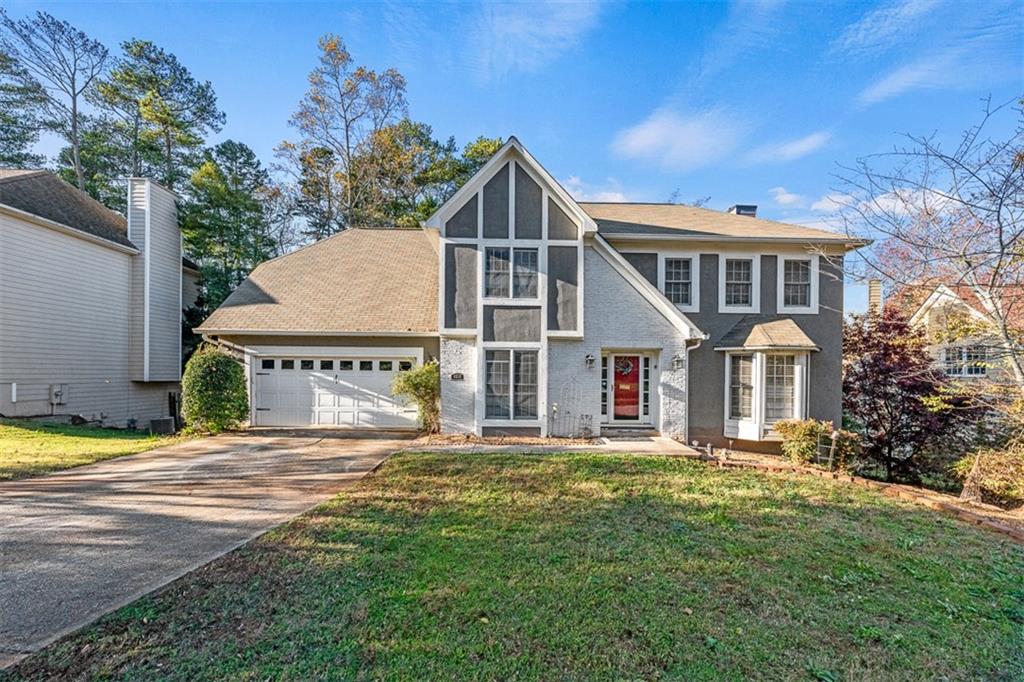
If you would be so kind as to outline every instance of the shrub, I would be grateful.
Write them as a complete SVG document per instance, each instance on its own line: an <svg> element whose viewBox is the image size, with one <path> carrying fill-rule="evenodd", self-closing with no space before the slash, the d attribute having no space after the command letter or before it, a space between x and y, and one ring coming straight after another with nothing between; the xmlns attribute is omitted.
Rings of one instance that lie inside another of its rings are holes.
<svg viewBox="0 0 1024 682"><path fill-rule="evenodd" d="M249 410L248 398L243 366L237 361L211 345L204 345L194 353L186 365L182 380L182 413L187 426L190 431L216 434L236 426L247 418Z"/></svg>
<svg viewBox="0 0 1024 682"><path fill-rule="evenodd" d="M418 367L398 373L393 381L392 390L394 394L414 403L418 406L420 424L427 433L437 433L440 429L440 374L438 362L431 362Z"/></svg>
<svg viewBox="0 0 1024 682"><path fill-rule="evenodd" d="M806 420L786 420L778 422L774 425L774 430L782 436L782 452L793 462L799 464L810 464L828 460L828 448L831 448L831 436L834 431L837 435L834 452L832 458L832 468L836 470L846 470L859 448L859 437L853 432L842 430L835 430L830 422L808 419ZM819 452L819 442L823 447Z"/></svg>
<svg viewBox="0 0 1024 682"><path fill-rule="evenodd" d="M964 481L964 497L971 500L989 502L1008 507L1018 506L1024 504L1024 440L1018 439L1012 441L1004 448L983 450L960 459L953 467L954 473Z"/></svg>

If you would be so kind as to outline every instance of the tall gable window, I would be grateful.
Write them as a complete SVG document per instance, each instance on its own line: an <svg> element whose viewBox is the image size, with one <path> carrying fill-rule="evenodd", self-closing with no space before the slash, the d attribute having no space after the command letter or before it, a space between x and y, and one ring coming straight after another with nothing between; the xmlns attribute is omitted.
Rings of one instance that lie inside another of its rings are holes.
<svg viewBox="0 0 1024 682"><path fill-rule="evenodd" d="M485 297L500 298L509 297L510 285L509 277L510 273L510 249L504 247L498 248L492 247L486 249L485 280L484 293Z"/></svg>
<svg viewBox="0 0 1024 682"><path fill-rule="evenodd" d="M983 377L987 375L988 359L988 349L984 346L971 346L957 347L953 346L944 349L944 366L945 372L948 376L967 377Z"/></svg>
<svg viewBox="0 0 1024 682"><path fill-rule="evenodd" d="M503 350L487 350L485 356L485 415L487 419L504 420L535 420L538 415L538 350Z"/></svg>
<svg viewBox="0 0 1024 682"><path fill-rule="evenodd" d="M778 291L777 308L780 313L816 313L818 306L818 255L796 256L779 255L778 260L778 272L777 285Z"/></svg>
<svg viewBox="0 0 1024 682"><path fill-rule="evenodd" d="M487 247L485 256L484 295L488 298L536 298L538 294L538 248Z"/></svg>

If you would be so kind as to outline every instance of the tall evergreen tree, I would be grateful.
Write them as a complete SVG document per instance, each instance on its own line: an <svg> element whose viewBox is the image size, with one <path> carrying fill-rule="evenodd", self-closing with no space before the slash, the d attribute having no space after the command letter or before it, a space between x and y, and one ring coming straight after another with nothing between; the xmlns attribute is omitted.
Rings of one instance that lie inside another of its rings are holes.
<svg viewBox="0 0 1024 682"><path fill-rule="evenodd" d="M240 142L228 140L207 151L203 161L192 175L187 194L189 199L183 206L183 234L187 251L200 265L203 271L204 299L211 309L219 305L256 265L274 255L275 243L270 239L266 213L260 198L270 182L269 175L250 148Z"/></svg>
<svg viewBox="0 0 1024 682"><path fill-rule="evenodd" d="M85 189L85 176L81 162L81 144L85 114L83 106L85 100L106 68L108 60L107 48L70 24L43 12L37 12L35 17L15 21L8 16L4 9L0 7L0 50L13 59L19 68L14 72L18 83L25 88L34 89L37 84L41 85L43 120L48 127L62 135L70 147L70 157L77 186L81 189Z"/></svg>
<svg viewBox="0 0 1024 682"><path fill-rule="evenodd" d="M14 167L23 168L41 165L44 160L40 155L32 153L33 146L38 140L42 123L39 118L45 95L41 86L17 65L12 57L0 51L0 167Z"/></svg>

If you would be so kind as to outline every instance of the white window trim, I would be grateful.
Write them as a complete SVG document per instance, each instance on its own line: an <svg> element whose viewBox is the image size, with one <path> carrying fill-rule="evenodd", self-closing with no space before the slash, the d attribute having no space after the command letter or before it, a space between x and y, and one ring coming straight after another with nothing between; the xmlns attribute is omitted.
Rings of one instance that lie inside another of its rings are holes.
<svg viewBox="0 0 1024 682"><path fill-rule="evenodd" d="M625 426L632 425L644 427L658 424L660 416L658 409L660 401L660 376L658 372L659 365L657 353L645 350L633 351L628 350L614 351L604 350L601 355L602 360L607 359L608 364L607 385L603 392L606 399L606 412L599 413L600 424L608 426ZM628 356L637 356L641 357L640 378L641 384L640 388L639 419L618 419L614 417L614 361L617 356ZM649 393L644 395L642 383L643 379L643 364L646 359L648 364L649 376ZM643 414L644 407L648 409L648 415ZM600 364L597 372L600 378Z"/></svg>
<svg viewBox="0 0 1024 682"><path fill-rule="evenodd" d="M533 427L543 426L546 422L544 418L546 407L545 399L547 375L546 366L546 349L535 343L511 342L489 342L481 345L479 352L478 372L479 382L477 394L477 435L482 435L479 431L484 427L498 426ZM515 396L513 359L515 351L537 351L538 370L537 399L538 418L491 418L486 416L486 351L506 350L510 353L509 370L509 401L510 415L514 415Z"/></svg>
<svg viewBox="0 0 1024 682"><path fill-rule="evenodd" d="M949 377L972 379L982 379L987 378L990 364L988 349L986 345L976 343L974 344L954 345L944 346L942 349L942 369L945 375ZM973 348L983 348L985 351L985 358L981 366L982 372L968 373L967 351ZM948 372L948 357L952 351L957 354L956 360L957 372Z"/></svg>
<svg viewBox="0 0 1024 682"><path fill-rule="evenodd" d="M658 272L657 277L659 290L667 297L666 280L667 269L666 264L666 259L689 259L691 263L691 303L686 305L674 304L676 308L683 312L699 313L700 293L700 253L685 251L666 251L658 253Z"/></svg>
<svg viewBox="0 0 1024 682"><path fill-rule="evenodd" d="M543 243L532 239L525 245L523 241L505 240L482 240L481 244L483 253L481 264L482 270L480 282L480 297L484 303L493 305L507 303L537 305L541 298L542 289L546 292L546 255ZM487 253L490 249L509 249L508 296L485 296L487 278ZM514 296L513 285L514 279L515 251L535 251L537 256L537 292L536 296ZM542 279L545 280L545 285L542 287Z"/></svg>
<svg viewBox="0 0 1024 682"><path fill-rule="evenodd" d="M777 254L777 309L778 313L795 314L819 314L819 290L820 286L819 265L819 254ZM797 260L810 261L810 306L785 306L784 288L785 280L784 263L788 260Z"/></svg>
<svg viewBox="0 0 1024 682"><path fill-rule="evenodd" d="M756 314L760 312L761 282L761 254L757 253L731 252L719 252L718 257L718 313L752 313ZM726 263L728 259L737 260L752 260L751 306L744 306L725 305L726 276Z"/></svg>
<svg viewBox="0 0 1024 682"><path fill-rule="evenodd" d="M724 405L723 409L724 429L723 435L728 438L755 441L774 441L780 438L774 430L774 422L768 422L765 417L766 408L765 401L766 365L765 356L770 355L795 355L794 382L794 404L796 411L795 419L806 419L808 412L808 380L809 352L790 350L769 351L759 350L736 350L725 353ZM743 419L732 419L730 413L730 386L732 357L738 355L753 355L753 401L751 417Z"/></svg>

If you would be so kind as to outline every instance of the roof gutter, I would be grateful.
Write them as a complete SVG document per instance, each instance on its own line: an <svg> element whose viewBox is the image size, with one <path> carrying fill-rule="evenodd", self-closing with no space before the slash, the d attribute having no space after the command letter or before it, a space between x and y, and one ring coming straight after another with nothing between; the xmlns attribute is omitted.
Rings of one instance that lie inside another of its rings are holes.
<svg viewBox="0 0 1024 682"><path fill-rule="evenodd" d="M206 336L223 335L240 335L249 336L253 335L270 336L310 336L333 337L375 337L386 336L435 338L441 335L437 332L385 331L344 331L255 329L208 328L201 325L194 330Z"/></svg>
<svg viewBox="0 0 1024 682"><path fill-rule="evenodd" d="M800 237L778 237L772 238L740 237L721 235L674 235L601 232L603 238L624 241L681 241L731 242L744 243L780 243L807 244L826 244L847 246L849 248L860 248L871 244L874 240L860 239L828 238L812 239Z"/></svg>

